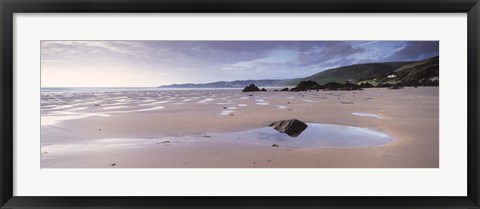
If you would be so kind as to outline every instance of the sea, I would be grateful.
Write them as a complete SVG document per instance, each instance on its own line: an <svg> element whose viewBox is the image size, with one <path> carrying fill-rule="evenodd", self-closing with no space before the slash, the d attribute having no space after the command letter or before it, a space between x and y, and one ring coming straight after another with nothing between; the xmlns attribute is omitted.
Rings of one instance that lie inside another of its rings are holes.
<svg viewBox="0 0 480 209"><path fill-rule="evenodd" d="M158 91L172 91L176 90L180 91L191 90L237 90L243 88L169 88L147 87L53 87L55 88L49 87L41 87L41 93L71 93L94 92L135 92Z"/></svg>

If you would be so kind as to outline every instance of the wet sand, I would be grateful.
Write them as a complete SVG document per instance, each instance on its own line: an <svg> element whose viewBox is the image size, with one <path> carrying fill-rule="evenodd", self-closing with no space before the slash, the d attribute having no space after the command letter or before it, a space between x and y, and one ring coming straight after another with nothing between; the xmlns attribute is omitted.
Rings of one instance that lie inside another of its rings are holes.
<svg viewBox="0 0 480 209"><path fill-rule="evenodd" d="M243 93L238 90L177 90L130 92L64 93L42 93L41 164L42 168L211 168L414 168L437 168L439 164L439 87L420 87L395 90L380 88L355 91L267 92L255 92ZM284 146L273 147L269 144L248 143L234 138L222 139L210 136L209 133L242 131L265 127L277 120L284 120L294 118L310 123L334 124L360 127L385 133L394 140L384 145L367 147L293 147ZM191 139L179 138L183 136L192 136Z"/></svg>

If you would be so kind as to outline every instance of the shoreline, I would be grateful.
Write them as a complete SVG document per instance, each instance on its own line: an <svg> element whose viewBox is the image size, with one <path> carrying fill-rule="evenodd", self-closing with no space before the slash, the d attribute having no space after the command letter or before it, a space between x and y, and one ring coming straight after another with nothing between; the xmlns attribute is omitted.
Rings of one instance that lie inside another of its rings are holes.
<svg viewBox="0 0 480 209"><path fill-rule="evenodd" d="M112 113L108 116L95 116L61 121L55 124L41 126L41 168L88 168L92 167L117 168L251 168L360 168L383 167L407 168L411 167L438 168L438 134L438 87L420 87L395 90L383 89L367 89L360 91L267 92L243 93L236 91L216 91L215 97L207 92L196 96L168 95L161 96L128 95L125 102L110 102L116 106L128 106L125 110L119 109L126 112ZM87 144L100 140L116 138L148 138L182 134L187 135L222 131L226 132L246 130L268 126L272 121L296 118L305 122L343 125L360 127L383 132L392 137L393 141L384 145L372 147L312 148L292 148L245 144L219 140L215 141L211 140L192 143L168 143L157 145L135 146L131 145L116 147L102 151L74 148L63 150L45 151L50 145ZM151 103L172 100L158 105L163 109L140 112L128 112L136 108L144 108L139 101L147 101ZM95 114L107 111L113 112L117 109L100 110L109 102L101 101L99 106L89 105L77 105L71 108L87 108L79 111L90 111ZM377 118L352 115L357 112L379 115L385 118ZM232 114L220 115L221 111L234 106ZM42 110L42 116L65 109L56 110ZM115 97L105 95L104 101ZM215 99L202 103L198 103L208 98Z"/></svg>

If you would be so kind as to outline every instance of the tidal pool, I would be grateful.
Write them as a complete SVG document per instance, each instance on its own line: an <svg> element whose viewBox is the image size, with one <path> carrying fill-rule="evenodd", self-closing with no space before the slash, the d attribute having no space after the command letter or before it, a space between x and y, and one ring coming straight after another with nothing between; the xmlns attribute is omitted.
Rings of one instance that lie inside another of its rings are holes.
<svg viewBox="0 0 480 209"><path fill-rule="evenodd" d="M237 132L219 133L208 133L214 139L234 140L237 142L241 142L259 144L266 144L271 145L276 144L282 147L293 147L297 148L318 147L367 147L384 145L392 141L392 138L383 132L375 131L365 128L350 126L329 124L307 123L308 127L297 137L291 137L284 133L279 132L273 128L269 127L260 128Z"/></svg>
<svg viewBox="0 0 480 209"><path fill-rule="evenodd" d="M299 148L322 147L367 147L380 146L388 143L392 141L391 137L382 132L375 131L365 128L351 126L328 124L307 123L308 127L296 137L292 137L284 133L278 131L271 127L260 128L236 132L214 133L208 133L195 135L179 136L167 136L155 138L112 138L97 140L91 143L73 144L64 144L48 145L42 146L42 152L64 151L68 149L68 151L81 150L105 150L111 148L122 148L136 146L168 146L181 144L198 143L209 143L210 139L213 142L233 142L240 143L255 144L269 147L275 144L281 147Z"/></svg>

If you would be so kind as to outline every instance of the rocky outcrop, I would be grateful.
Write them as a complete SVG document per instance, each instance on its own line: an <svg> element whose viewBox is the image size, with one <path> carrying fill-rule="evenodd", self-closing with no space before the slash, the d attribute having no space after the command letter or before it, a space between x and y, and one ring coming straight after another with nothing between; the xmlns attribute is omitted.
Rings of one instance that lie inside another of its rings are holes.
<svg viewBox="0 0 480 209"><path fill-rule="evenodd" d="M250 86L245 87L242 91L243 92L248 92L261 91L258 87L253 84L248 85Z"/></svg>
<svg viewBox="0 0 480 209"><path fill-rule="evenodd" d="M279 91L289 91L289 89L288 88L284 88Z"/></svg>
<svg viewBox="0 0 480 209"><path fill-rule="evenodd" d="M375 86L373 85L368 82L365 83L362 83L358 86L361 88L372 88Z"/></svg>
<svg viewBox="0 0 480 209"><path fill-rule="evenodd" d="M294 92L303 91L311 90L322 89L323 87L323 86L314 81L302 81L295 87L289 90L292 91L296 91Z"/></svg>
<svg viewBox="0 0 480 209"><path fill-rule="evenodd" d="M333 82L331 82L324 85L324 90L362 90L362 88L358 85L352 83L348 83L348 82L344 84Z"/></svg>
<svg viewBox="0 0 480 209"><path fill-rule="evenodd" d="M341 90L363 90L360 86L352 83L348 83L348 82L344 84L340 89Z"/></svg>
<svg viewBox="0 0 480 209"><path fill-rule="evenodd" d="M395 89L393 90L397 89L401 89L404 87L399 83L395 84L394 84L388 88L391 89Z"/></svg>
<svg viewBox="0 0 480 209"><path fill-rule="evenodd" d="M351 83L347 83L343 84L334 82L330 82L324 85L321 85L314 81L301 81L296 87L291 89L290 91L294 91L299 92L297 91L320 90L362 90L362 86ZM367 86L371 85L372 84L368 84Z"/></svg>
<svg viewBox="0 0 480 209"><path fill-rule="evenodd" d="M388 83L382 83L375 86L375 87L379 88L383 88L387 87L387 88L392 86L392 84Z"/></svg>
<svg viewBox="0 0 480 209"><path fill-rule="evenodd" d="M292 120L287 120L277 121L269 125L269 126L282 133L284 133L292 137L296 137L300 135L308 126L307 124L299 120L295 119L290 119Z"/></svg>

